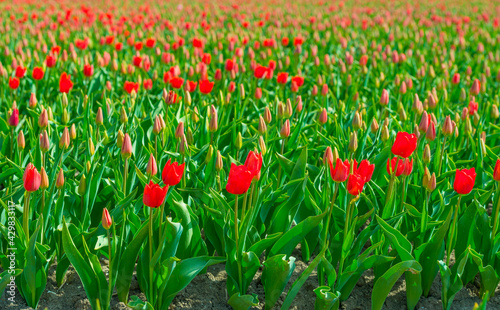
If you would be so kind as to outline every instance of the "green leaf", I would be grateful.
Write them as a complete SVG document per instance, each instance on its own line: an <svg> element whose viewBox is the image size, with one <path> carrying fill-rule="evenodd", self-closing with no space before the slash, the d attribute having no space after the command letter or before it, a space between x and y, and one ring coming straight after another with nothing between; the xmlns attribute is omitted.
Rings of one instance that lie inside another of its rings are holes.
<svg viewBox="0 0 500 310"><path fill-rule="evenodd" d="M250 307L257 306L258 304L258 300L257 295L241 295L238 293L236 293L232 295L228 301L228 304L232 306L234 310L246 310L250 308Z"/></svg>
<svg viewBox="0 0 500 310"><path fill-rule="evenodd" d="M264 285L265 295L265 309L271 309L275 304L281 295L295 268L295 258L291 256L287 262L284 254L278 254L280 255L272 256L263 263L264 267L261 280Z"/></svg>
<svg viewBox="0 0 500 310"><path fill-rule="evenodd" d="M136 310L155 310L153 306L148 302L147 301L145 302L140 299L139 298L139 297L134 295L134 296L131 297L131 301L127 304L131 309Z"/></svg>
<svg viewBox="0 0 500 310"><path fill-rule="evenodd" d="M338 310L340 303L340 296L341 296L340 292L333 292L330 287L326 286L320 286L313 291L316 293L316 298L314 308L316 310Z"/></svg>
<svg viewBox="0 0 500 310"><path fill-rule="evenodd" d="M402 275L404 273L408 271L413 272L422 272L422 267L417 261L413 260L408 261L404 261L394 265L387 271L375 282L372 293L372 310L378 310L382 309L382 307L390 291L396 282Z"/></svg>

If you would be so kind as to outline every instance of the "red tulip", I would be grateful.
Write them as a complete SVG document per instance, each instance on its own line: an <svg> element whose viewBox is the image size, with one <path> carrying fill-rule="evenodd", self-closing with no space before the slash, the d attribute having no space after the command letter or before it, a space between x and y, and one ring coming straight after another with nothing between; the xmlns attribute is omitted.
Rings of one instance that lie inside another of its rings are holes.
<svg viewBox="0 0 500 310"><path fill-rule="evenodd" d="M56 57L50 54L48 56L47 54L46 60L45 62L47 67L50 68L55 67L56 63Z"/></svg>
<svg viewBox="0 0 500 310"><path fill-rule="evenodd" d="M411 134L404 132L398 132L394 143L391 150L394 155L397 155L406 158L412 155L412 154L415 150L417 146L417 138L415 134Z"/></svg>
<svg viewBox="0 0 500 310"><path fill-rule="evenodd" d="M186 84L186 90L191 93L195 91L198 83L197 82L188 80Z"/></svg>
<svg viewBox="0 0 500 310"><path fill-rule="evenodd" d="M204 53L202 56L202 62L206 64L206 65L210 65L211 61L211 54L207 53Z"/></svg>
<svg viewBox="0 0 500 310"><path fill-rule="evenodd" d="M469 104L468 108L469 112L470 115L474 115L478 110L478 103L474 101L471 101Z"/></svg>
<svg viewBox="0 0 500 310"><path fill-rule="evenodd" d="M35 67L33 70L32 75L34 80L39 80L43 79L44 75L44 72L42 68L40 67Z"/></svg>
<svg viewBox="0 0 500 310"><path fill-rule="evenodd" d="M165 198L168 191L168 185L164 186L163 188L157 184L156 184L151 181L150 181L148 185L147 183L144 190L143 199L143 203L147 206L153 208L155 208L161 206L164 201Z"/></svg>
<svg viewBox="0 0 500 310"><path fill-rule="evenodd" d="M304 83L304 78L299 76L292 77L292 82L296 82L294 83L298 86L296 87L301 87Z"/></svg>
<svg viewBox="0 0 500 310"><path fill-rule="evenodd" d="M496 181L500 181L500 159L497 159L497 160L493 173L493 179Z"/></svg>
<svg viewBox="0 0 500 310"><path fill-rule="evenodd" d="M396 157L387 160L387 171L389 175L392 175L395 171L396 177L400 176L404 172L405 168L405 161ZM396 165L397 163L397 167L396 169Z"/></svg>
<svg viewBox="0 0 500 310"><path fill-rule="evenodd" d="M259 79L263 78L268 75L267 74L269 70L267 67L260 65L259 65L255 68L254 72L254 76Z"/></svg>
<svg viewBox="0 0 500 310"><path fill-rule="evenodd" d="M172 77L170 81L170 85L174 88L179 89L181 88L184 82L185 81L181 78L177 77Z"/></svg>
<svg viewBox="0 0 500 310"><path fill-rule="evenodd" d="M69 79L72 77L65 72L63 72L60 77L59 86L60 92L63 93L67 93L72 89L73 85L72 81Z"/></svg>
<svg viewBox="0 0 500 310"><path fill-rule="evenodd" d="M23 177L24 187L26 191L30 192L34 192L38 190L40 186L41 182L41 176L34 165L31 163L29 163L26 168Z"/></svg>
<svg viewBox="0 0 500 310"><path fill-rule="evenodd" d="M151 38L148 38L146 41L146 46L149 48L153 48L156 42L155 39Z"/></svg>
<svg viewBox="0 0 500 310"><path fill-rule="evenodd" d="M17 77L11 78L13 77L9 77L9 87L12 89L17 89L19 86L20 82L18 78Z"/></svg>
<svg viewBox="0 0 500 310"><path fill-rule="evenodd" d="M257 152L250 151L247 157L244 165L249 169L253 176L253 180L257 181L260 179L262 163L263 159L261 153L255 153Z"/></svg>
<svg viewBox="0 0 500 310"><path fill-rule="evenodd" d="M237 195L247 192L250 186L254 176L250 170L244 165L239 166L232 163L231 166L227 183L226 189L229 193Z"/></svg>
<svg viewBox="0 0 500 310"><path fill-rule="evenodd" d="M102 225L107 231L112 225L112 220L108 210L106 209L108 208L104 208L103 210L102 219Z"/></svg>
<svg viewBox="0 0 500 310"><path fill-rule="evenodd" d="M19 110L16 108L14 108L8 120L9 125L13 127L16 127L18 125L19 121Z"/></svg>
<svg viewBox="0 0 500 310"><path fill-rule="evenodd" d="M163 169L162 174L162 179L164 183L165 184L169 186L173 186L178 184L180 181L184 173L185 164L184 162L181 166L176 162L175 162L171 164L171 160L169 159Z"/></svg>
<svg viewBox="0 0 500 310"><path fill-rule="evenodd" d="M227 59L225 65L225 70L228 71L232 71L234 67L234 61L231 59Z"/></svg>
<svg viewBox="0 0 500 310"><path fill-rule="evenodd" d="M88 44L88 40L86 39L83 40L77 39L76 38L75 43L76 47L82 50L87 48Z"/></svg>
<svg viewBox="0 0 500 310"><path fill-rule="evenodd" d="M84 64L83 72L86 77L91 77L93 74L94 69L92 65L88 64L86 64L85 66Z"/></svg>
<svg viewBox="0 0 500 310"><path fill-rule="evenodd" d="M133 59L133 65L136 67L140 67L142 61L142 57L138 56L134 56Z"/></svg>
<svg viewBox="0 0 500 310"><path fill-rule="evenodd" d="M124 89L127 93L131 94L133 90L137 93L139 89L139 83L137 83L126 81L124 84Z"/></svg>
<svg viewBox="0 0 500 310"><path fill-rule="evenodd" d="M280 84L286 84L288 79L288 73L286 72L281 72L277 74L277 82Z"/></svg>
<svg viewBox="0 0 500 310"><path fill-rule="evenodd" d="M16 77L20 79L24 77L25 74L27 69L20 66L17 66L16 71L15 69L15 73Z"/></svg>
<svg viewBox="0 0 500 310"><path fill-rule="evenodd" d="M364 177L358 174L357 174L352 173L349 177L347 184L347 190L351 195L355 196L359 195L362 191L365 183L364 178Z"/></svg>
<svg viewBox="0 0 500 310"><path fill-rule="evenodd" d="M143 82L143 86L145 90L151 90L153 86L153 83L151 79L145 79Z"/></svg>
<svg viewBox="0 0 500 310"><path fill-rule="evenodd" d="M337 158L336 164L334 169L332 162L328 163L330 164L330 173L332 178L334 182L342 182L346 181L349 175L350 168L350 164L348 160L343 161L339 158Z"/></svg>
<svg viewBox="0 0 500 310"><path fill-rule="evenodd" d="M407 176L409 176L411 174L413 167L413 159L409 160L407 157L404 161L404 167L403 174Z"/></svg>
<svg viewBox="0 0 500 310"><path fill-rule="evenodd" d="M207 80L203 80L199 82L199 88L201 93L205 94L209 94L212 90L214 86L214 82L211 82Z"/></svg>
<svg viewBox="0 0 500 310"><path fill-rule="evenodd" d="M353 174L358 174L364 177L365 184L371 180L374 171L375 165L370 163L369 161L365 159L360 162L358 166L355 160L353 166Z"/></svg>
<svg viewBox="0 0 500 310"><path fill-rule="evenodd" d="M472 169L457 169L454 184L454 190L459 194L469 194L472 190L474 186L476 175L475 168L470 168Z"/></svg>

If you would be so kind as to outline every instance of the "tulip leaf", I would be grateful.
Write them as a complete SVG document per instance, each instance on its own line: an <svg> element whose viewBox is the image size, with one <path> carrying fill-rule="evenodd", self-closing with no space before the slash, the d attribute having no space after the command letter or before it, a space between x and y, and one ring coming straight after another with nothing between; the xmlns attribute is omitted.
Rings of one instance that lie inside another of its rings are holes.
<svg viewBox="0 0 500 310"><path fill-rule="evenodd" d="M265 296L265 309L267 310L272 308L276 303L289 280L295 268L295 258L290 256L287 262L284 254L279 254L269 258L263 263L264 267L262 274L262 283L264 284Z"/></svg>
<svg viewBox="0 0 500 310"><path fill-rule="evenodd" d="M234 310L247 310L254 306L258 306L258 300L257 295L241 295L238 293L236 293L232 295L228 301L228 304L233 307Z"/></svg>
<svg viewBox="0 0 500 310"><path fill-rule="evenodd" d="M320 286L314 290L316 297L314 308L316 310L337 310L339 309L341 293L337 291L338 292L333 292L331 288L327 286Z"/></svg>

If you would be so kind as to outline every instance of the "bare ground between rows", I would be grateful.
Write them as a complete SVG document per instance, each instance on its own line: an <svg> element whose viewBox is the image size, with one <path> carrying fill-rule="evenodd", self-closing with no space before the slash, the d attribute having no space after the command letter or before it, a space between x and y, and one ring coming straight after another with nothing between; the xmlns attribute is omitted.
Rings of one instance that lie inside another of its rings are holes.
<svg viewBox="0 0 500 310"><path fill-rule="evenodd" d="M207 273L198 275L173 301L169 309L190 309L195 310L222 309L232 309L227 303L226 282L227 275L224 264L218 264L208 268ZM38 309L59 310L91 310L91 307L79 278L72 266L68 271L65 282L59 289L56 285L55 264L50 269L46 289L41 298ZM362 310L371 308L371 294L374 283L374 275L372 270L368 270L361 277L349 298L341 303L341 309L349 309ZM316 295L313 291L318 285L317 273L314 271L303 286L292 303L291 309L313 309ZM479 280L477 277L475 282L468 285L456 295L451 309L464 310L471 310L475 303L480 303L479 293ZM405 281L403 276L397 282L388 296L383 309L394 310L406 309ZM428 297L422 297L417 305L416 309L442 309L441 300L441 281L438 274L433 284ZM259 298L259 305L253 309L264 309L264 288L261 281L262 267L257 273L248 290L249 294L257 294ZM32 308L27 305L16 290L15 304L10 304L5 295L0 299L0 309L11 310L27 310ZM274 309L280 308L291 285L308 266L300 260L296 260L296 267L285 290ZM145 300L144 294L140 291L134 271L134 275L129 296L136 295ZM500 309L500 286L494 297L489 301L487 309ZM123 303L119 302L115 291L110 308L116 310L124 310L129 308ZM300 250L296 249L293 256L300 257ZM107 264L103 262L103 270L107 273Z"/></svg>

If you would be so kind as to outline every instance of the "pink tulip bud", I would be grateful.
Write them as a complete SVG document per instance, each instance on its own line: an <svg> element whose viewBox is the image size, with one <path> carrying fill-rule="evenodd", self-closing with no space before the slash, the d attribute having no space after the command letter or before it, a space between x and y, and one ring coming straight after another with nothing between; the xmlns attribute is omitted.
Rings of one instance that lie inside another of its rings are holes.
<svg viewBox="0 0 500 310"><path fill-rule="evenodd" d="M389 103L389 94L387 90L383 88L380 100L380 104L385 106L386 105Z"/></svg>
<svg viewBox="0 0 500 310"><path fill-rule="evenodd" d="M108 208L104 208L103 210L102 219L102 226L107 230L109 230L112 225L112 220L108 210L106 209Z"/></svg>
<svg viewBox="0 0 500 310"><path fill-rule="evenodd" d="M426 132L426 140L430 141L434 141L436 137L436 132L434 122L431 122Z"/></svg>
<svg viewBox="0 0 500 310"><path fill-rule="evenodd" d="M328 118L327 112L325 108L324 107L320 114L319 119L320 124L324 125L327 122Z"/></svg>
<svg viewBox="0 0 500 310"><path fill-rule="evenodd" d="M132 146L130 137L128 133L124 134L123 143L121 147L121 153L123 158L130 158L132 154Z"/></svg>
<svg viewBox="0 0 500 310"><path fill-rule="evenodd" d="M48 125L48 113L46 109L43 109L39 117L38 123L39 127L43 129L47 127Z"/></svg>
<svg viewBox="0 0 500 310"><path fill-rule="evenodd" d="M150 153L150 157L148 162L146 171L147 175L151 177L157 174L157 166L155 158L152 153L151 155Z"/></svg>
<svg viewBox="0 0 500 310"><path fill-rule="evenodd" d="M286 120L283 125L280 131L280 135L282 138L286 138L289 137L290 133L290 124L289 119L286 119Z"/></svg>
<svg viewBox="0 0 500 310"><path fill-rule="evenodd" d="M45 129L40 135L40 148L42 151L44 153L48 151L50 147L50 141L48 137L47 131Z"/></svg>

